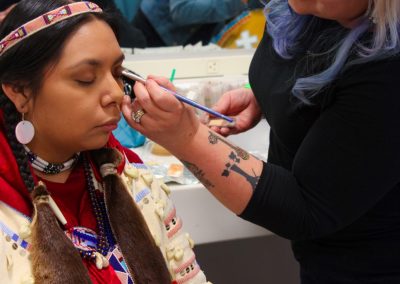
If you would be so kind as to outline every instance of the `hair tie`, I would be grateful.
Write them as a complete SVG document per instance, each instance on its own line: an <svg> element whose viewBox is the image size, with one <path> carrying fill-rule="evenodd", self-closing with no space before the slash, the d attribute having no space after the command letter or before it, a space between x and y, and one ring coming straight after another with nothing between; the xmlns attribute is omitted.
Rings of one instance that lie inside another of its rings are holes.
<svg viewBox="0 0 400 284"><path fill-rule="evenodd" d="M117 169L115 164L111 163L107 163L100 166L100 171L101 175L103 178L109 175L113 175L117 174Z"/></svg>

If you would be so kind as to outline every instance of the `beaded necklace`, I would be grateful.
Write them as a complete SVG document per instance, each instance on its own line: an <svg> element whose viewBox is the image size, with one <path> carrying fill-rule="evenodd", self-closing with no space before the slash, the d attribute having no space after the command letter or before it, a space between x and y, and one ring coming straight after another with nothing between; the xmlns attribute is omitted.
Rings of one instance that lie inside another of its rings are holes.
<svg viewBox="0 0 400 284"><path fill-rule="evenodd" d="M34 168L37 170L46 174L57 174L72 168L74 166L80 155L80 153L76 153L71 159L63 163L51 163L44 160L34 153L25 145L23 145L28 159L32 166Z"/></svg>
<svg viewBox="0 0 400 284"><path fill-rule="evenodd" d="M83 162L86 182L96 221L98 229L96 251L102 255L107 256L110 248L116 244L114 239L106 210L103 193L96 189L94 185L94 180L95 178L92 172L89 162L85 158ZM79 250L82 257L88 259L95 260L96 256L95 251L87 250L83 250L78 247L78 251Z"/></svg>

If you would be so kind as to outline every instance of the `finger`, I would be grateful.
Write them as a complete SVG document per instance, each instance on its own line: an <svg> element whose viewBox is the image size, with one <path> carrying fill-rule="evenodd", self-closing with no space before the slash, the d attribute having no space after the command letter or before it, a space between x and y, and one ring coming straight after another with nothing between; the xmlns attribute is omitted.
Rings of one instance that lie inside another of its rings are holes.
<svg viewBox="0 0 400 284"><path fill-rule="evenodd" d="M208 124L210 120L210 115L207 113L202 114L199 118L201 123L207 125L208 125Z"/></svg>
<svg viewBox="0 0 400 284"><path fill-rule="evenodd" d="M217 103L213 108L217 111L230 116L239 114L241 112L248 107L250 100L249 101L251 93L246 89L242 88L241 89L237 89L226 92Z"/></svg>
<svg viewBox="0 0 400 284"><path fill-rule="evenodd" d="M139 103L145 111L150 112L156 115L160 113L160 111L162 112L165 110L160 109L154 102L147 88L147 82L146 85L145 85L137 81L134 87L134 91L137 98L133 101Z"/></svg>
<svg viewBox="0 0 400 284"><path fill-rule="evenodd" d="M146 87L156 105L161 109L167 112L173 112L180 111L183 107L181 102L170 92L163 89L159 86L157 82L151 79L147 79Z"/></svg>
<svg viewBox="0 0 400 284"><path fill-rule="evenodd" d="M144 85L140 83L135 84L135 92L137 96L133 103L133 107L134 111L137 103L140 105L142 109L144 109L146 113L145 123L140 123L148 129L153 131L158 128L160 122L170 121L177 118L176 111L174 112L169 109L164 109L170 105L164 103L165 107L164 105L161 109L155 101L152 96L157 96L153 91L149 92L147 88L151 85L153 81L156 89L156 93L160 91L159 87L154 81L150 80ZM177 101L178 104L182 104L176 100L174 96L168 95L164 95L164 96L157 94L165 99L166 98L171 100ZM139 129L138 126L133 127L146 135L147 137L150 133L146 132L145 129ZM149 123L149 117L153 118L152 119L152 125L157 128L152 129ZM134 122L134 119L130 119L131 123ZM177 115L180 116L180 114Z"/></svg>
<svg viewBox="0 0 400 284"><path fill-rule="evenodd" d="M220 133L220 129L222 128L219 127L213 126L208 128L212 129L211 130L217 133Z"/></svg>
<svg viewBox="0 0 400 284"><path fill-rule="evenodd" d="M134 108L133 104L128 96L124 96L122 104L122 109L121 107L122 113L123 115L128 124L135 129L139 131L139 126L134 120L132 116L132 113L134 113Z"/></svg>
<svg viewBox="0 0 400 284"><path fill-rule="evenodd" d="M220 129L220 134L225 137L230 135L233 134L234 131L231 128L223 127L221 128Z"/></svg>
<svg viewBox="0 0 400 284"><path fill-rule="evenodd" d="M139 120L136 120L135 115L139 109L143 109L138 102L130 103L129 97L124 99L122 106L122 112L125 119L130 126L144 135L147 136L152 132L148 130L154 130L158 123L154 118L151 113L145 111L143 115L139 117Z"/></svg>
<svg viewBox="0 0 400 284"><path fill-rule="evenodd" d="M222 95L222 96L212 108L216 111L223 114L229 114L229 111L231 103L230 92L228 92Z"/></svg>
<svg viewBox="0 0 400 284"><path fill-rule="evenodd" d="M138 111L140 109L144 110L136 100L132 102L128 96L124 96L123 101L121 107L122 114L124 115L125 120L134 122L134 118L133 117L134 113Z"/></svg>
<svg viewBox="0 0 400 284"><path fill-rule="evenodd" d="M175 91L176 91L176 88L168 78L163 77L159 76L150 75L149 74L148 79L156 81L158 85L162 86L170 90Z"/></svg>

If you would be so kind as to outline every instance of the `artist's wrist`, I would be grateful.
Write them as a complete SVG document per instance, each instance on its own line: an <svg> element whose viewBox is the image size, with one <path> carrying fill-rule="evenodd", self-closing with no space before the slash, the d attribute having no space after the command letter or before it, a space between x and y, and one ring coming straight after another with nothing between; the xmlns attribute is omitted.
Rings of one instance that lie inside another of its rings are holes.
<svg viewBox="0 0 400 284"><path fill-rule="evenodd" d="M208 130L208 127L204 125L199 122L192 132L188 133L185 137L179 140L175 140L169 148L170 152L176 157L181 160L189 160L196 152L199 147L204 147L205 136Z"/></svg>

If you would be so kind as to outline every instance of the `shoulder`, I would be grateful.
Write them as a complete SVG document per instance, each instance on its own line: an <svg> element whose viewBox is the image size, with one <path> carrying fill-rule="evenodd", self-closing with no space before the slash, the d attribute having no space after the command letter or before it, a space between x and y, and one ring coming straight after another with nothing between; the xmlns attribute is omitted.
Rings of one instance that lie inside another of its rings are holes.
<svg viewBox="0 0 400 284"><path fill-rule="evenodd" d="M332 93L335 101L350 103L363 101L363 106L371 109L380 110L388 110L399 111L400 99L400 94L399 90L400 84L400 56L394 56L386 59L373 61L359 64L348 67L340 74L333 84Z"/></svg>
<svg viewBox="0 0 400 284"><path fill-rule="evenodd" d="M399 85L398 79L400 74L400 55L396 55L384 59L371 61L363 63L351 65L345 69L339 77L341 84L345 86L348 85L360 82L370 82L381 83L380 87L388 90L394 87Z"/></svg>
<svg viewBox="0 0 400 284"><path fill-rule="evenodd" d="M366 127L372 129L375 125L375 129L380 131L389 130L387 133L394 132L393 129L400 127L400 93L399 89L400 61L400 56L395 56L390 58L368 62L351 66L346 69L334 82L326 95L330 98L326 108L331 110L329 113L338 119L351 118L354 123L362 121Z"/></svg>
<svg viewBox="0 0 400 284"><path fill-rule="evenodd" d="M375 101L382 101L389 100L393 102L400 102L400 94L399 90L400 84L399 78L400 72L400 54L389 58L362 63L348 66L343 71L337 78L334 83L334 88L337 94L342 96L345 95L351 97L368 97Z"/></svg>

